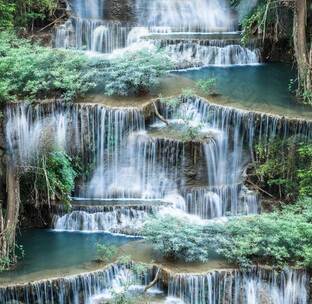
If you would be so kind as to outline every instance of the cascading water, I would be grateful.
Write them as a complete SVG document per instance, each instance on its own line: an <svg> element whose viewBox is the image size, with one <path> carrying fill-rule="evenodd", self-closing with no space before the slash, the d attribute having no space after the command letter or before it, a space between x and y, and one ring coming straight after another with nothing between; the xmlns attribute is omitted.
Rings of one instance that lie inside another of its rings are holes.
<svg viewBox="0 0 312 304"><path fill-rule="evenodd" d="M93 232L104 231L135 234L148 214L155 214L165 208L170 211L180 210L207 219L236 214L250 214L259 212L259 202L256 194L246 189L243 184L243 169L248 160L248 151L257 142L267 142L276 135L285 136L299 134L312 138L311 124L301 120L288 121L283 118L256 113L241 111L221 106L211 105L206 101L199 98L186 98L176 111L162 105L159 110L170 122L179 123L183 114L190 117L194 126L200 126L200 132L207 135L203 140L190 145L177 138L173 141L158 121L147 128L142 110L138 108L111 108L100 105L84 104L66 105L59 103L43 104L35 106L22 104L7 105L6 114L7 121L6 132L8 147L15 160L26 165L32 162L35 157L50 146L65 150L72 155L79 155L85 164L92 164L95 168L90 176L85 176L81 185L77 185L76 196L89 196L95 199L100 199L95 206L82 206L67 214L60 214L55 217L54 228L58 230L86 231ZM308 304L308 279L305 273L298 271L286 271L279 273L269 270L235 271L225 272L221 271L203 275L177 275L170 277L168 304L172 298L180 298L185 304L228 303L239 304L262 303L261 299L265 298L276 304ZM58 303L90 304L89 300L106 292L119 275L119 268L114 266L111 270L56 280L46 281L15 287L0 288L1 303L7 304L17 300L27 304L35 303L42 304ZM161 207L141 208L124 205L121 202L134 198L144 200L148 198L156 198L172 204L172 207ZM110 205L114 198L122 199L118 208L105 206L108 198ZM163 128L167 136L162 137L158 131ZM194 166L194 158L198 162Z"/></svg>
<svg viewBox="0 0 312 304"><path fill-rule="evenodd" d="M91 212L88 210L84 211L80 209L64 215L55 215L53 222L54 231L73 231L96 232L105 232L120 233L134 235L138 233L147 216L157 213L158 207L141 208L123 207L121 208L114 208L110 211L99 211Z"/></svg>
<svg viewBox="0 0 312 304"><path fill-rule="evenodd" d="M246 148L252 147L255 139L262 141L278 134L285 136L289 134L304 134L311 137L310 127L299 121L290 126L286 120L268 116L249 113L219 106L212 106L198 98L186 100L180 111L193 115L193 120L202 125L202 132L209 134L209 140L201 143L195 150L200 150L197 156L190 154L191 148L181 141L163 138L146 128L142 111L137 108L108 108L103 106L78 104L74 105L48 104L35 106L20 104L7 106L7 126L6 130L8 146L12 153L22 163L29 162L44 149L50 146L65 150L70 154L79 155L83 163L95 168L91 174L84 177L82 183L77 185L75 196L97 199L163 199L169 195L177 193L183 196L185 200L182 209L206 219L232 214L243 214L258 213L259 203L256 195L244 188L242 176L243 170L248 160ZM164 116L171 119L172 114L163 109ZM191 179L184 173L196 172L198 176L191 175ZM204 159L194 166L192 159ZM198 180L193 186L192 180ZM38 143L43 141L44 145Z"/></svg>
<svg viewBox="0 0 312 304"><path fill-rule="evenodd" d="M234 15L232 18L228 7L225 0L216 1L198 0L156 0L151 2L146 0L136 0L136 13L139 25L145 25L149 27L168 27L179 32L192 32L230 31L235 29Z"/></svg>
<svg viewBox="0 0 312 304"><path fill-rule="evenodd" d="M286 270L279 272L267 269L235 270L228 270L212 271L206 274L171 274L164 271L162 276L168 284L168 290L163 290L163 299L161 303L170 304L260 304L266 303L279 304L309 304L309 277L305 272L298 270ZM76 304L90 304L105 303L111 299L113 291L119 293L128 286L129 292L133 291L142 296L144 287L152 281L155 276L157 269L147 269L142 276L138 277L126 266L113 265L106 269L80 275L6 287L0 287L0 295L1 303L8 304L19 302L27 304L65 304L69 303ZM162 283L157 285L158 293L161 294Z"/></svg>
<svg viewBox="0 0 312 304"><path fill-rule="evenodd" d="M57 29L55 40L55 46L59 48L74 48L104 53L111 53L117 49L128 47L134 44L148 41L150 45L160 46L166 50L176 63L177 68L184 68L209 65L255 64L260 62L260 51L255 48L245 48L240 45L240 34L236 34L236 40L228 43L222 37L215 39L208 37L199 41L192 39L194 35L216 32L221 33L235 30L237 26L236 14L231 11L224 0L215 1L211 0L157 0L152 2L145 0L135 0L131 12L121 10L121 14L130 14L129 20L119 20L120 16L108 16L113 10L109 1L103 1L71 0L73 14L66 22ZM180 35L187 32L190 36L182 42L169 40L168 35ZM160 35L157 40L152 39L154 34ZM130 10L128 5L125 10Z"/></svg>
<svg viewBox="0 0 312 304"><path fill-rule="evenodd" d="M221 66L238 65L247 65L258 64L261 60L260 50L256 49L249 49L237 44L235 45L227 45L223 46L209 45L201 44L197 42L185 41L174 44L169 44L164 47L165 50L178 68L184 68L199 67L213 65Z"/></svg>
<svg viewBox="0 0 312 304"><path fill-rule="evenodd" d="M304 272L289 270L285 270L280 273L268 270L255 269L248 271L220 271L212 272L206 275L178 275L170 277L168 294L182 299L187 304L260 304L264 303L281 304L308 304L308 276Z"/></svg>

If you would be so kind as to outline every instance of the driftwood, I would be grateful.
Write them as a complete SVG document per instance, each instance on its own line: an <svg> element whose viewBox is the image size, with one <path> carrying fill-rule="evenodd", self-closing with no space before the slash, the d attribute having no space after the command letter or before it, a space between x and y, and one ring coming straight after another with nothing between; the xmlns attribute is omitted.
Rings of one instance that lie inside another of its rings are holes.
<svg viewBox="0 0 312 304"><path fill-rule="evenodd" d="M276 198L271 194L266 191L251 181L247 179L246 182L247 182L256 188L260 191L274 199Z"/></svg>
<svg viewBox="0 0 312 304"><path fill-rule="evenodd" d="M152 101L152 102L154 106L156 116L163 122L168 126L169 124L168 120L165 119L159 112L156 104L155 101Z"/></svg>
<svg viewBox="0 0 312 304"><path fill-rule="evenodd" d="M157 272L153 281L148 284L144 289L144 293L146 293L148 289L149 289L156 285L159 279L160 273L160 268L158 268Z"/></svg>
<svg viewBox="0 0 312 304"><path fill-rule="evenodd" d="M54 20L54 21L40 29L38 32L40 32L50 27L56 23L60 20L64 18L65 17L67 16L64 14L62 16Z"/></svg>

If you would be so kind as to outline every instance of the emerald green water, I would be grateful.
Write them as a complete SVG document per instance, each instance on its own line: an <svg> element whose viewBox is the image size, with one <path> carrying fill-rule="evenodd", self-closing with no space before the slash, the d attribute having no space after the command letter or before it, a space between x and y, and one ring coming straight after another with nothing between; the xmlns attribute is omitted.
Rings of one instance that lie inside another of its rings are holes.
<svg viewBox="0 0 312 304"><path fill-rule="evenodd" d="M294 96L289 90L289 81L296 76L296 71L290 65L275 63L277 64L268 64L252 66L207 67L207 68L183 71L176 74L182 77L195 81L203 79L214 78L217 80L217 84L216 91L222 95L219 101L224 104L238 107L250 110L268 112L277 114L302 117L312 119L312 109L308 107L298 104Z"/></svg>
<svg viewBox="0 0 312 304"><path fill-rule="evenodd" d="M5 272L0 275L0 283L8 283L13 281L28 281L58 276L86 271L96 267L94 260L97 258L96 245L98 243L110 245L115 245L119 247L127 243L137 239L124 236L119 236L103 233L92 233L56 232L49 230L34 230L24 231L18 238L18 243L23 246L25 253L24 259L21 260L14 271Z"/></svg>

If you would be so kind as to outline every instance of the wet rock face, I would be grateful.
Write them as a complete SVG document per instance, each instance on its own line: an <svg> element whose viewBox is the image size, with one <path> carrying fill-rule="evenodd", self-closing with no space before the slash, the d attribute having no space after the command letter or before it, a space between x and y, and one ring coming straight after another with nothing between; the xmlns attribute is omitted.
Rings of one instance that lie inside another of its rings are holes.
<svg viewBox="0 0 312 304"><path fill-rule="evenodd" d="M108 20L114 20L124 22L133 22L134 20L134 9L135 5L133 0L107 0L106 4L105 19Z"/></svg>

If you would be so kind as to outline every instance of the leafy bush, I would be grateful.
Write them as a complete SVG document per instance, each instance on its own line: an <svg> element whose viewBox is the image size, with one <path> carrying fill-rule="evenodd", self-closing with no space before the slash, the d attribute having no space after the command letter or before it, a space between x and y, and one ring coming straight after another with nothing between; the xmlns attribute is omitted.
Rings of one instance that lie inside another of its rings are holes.
<svg viewBox="0 0 312 304"><path fill-rule="evenodd" d="M116 256L117 252L117 247L115 246L108 246L104 244L98 243L96 245L96 249L99 260L100 260L107 263L112 261L112 259Z"/></svg>
<svg viewBox="0 0 312 304"><path fill-rule="evenodd" d="M0 0L0 28L5 29L16 27L23 27L27 29L30 29L34 27L36 22L40 22L44 20L48 22L49 16L53 15L54 12L57 7L57 1L51 0L9 0L11 1Z"/></svg>
<svg viewBox="0 0 312 304"><path fill-rule="evenodd" d="M47 159L43 161L43 168L46 170L49 187L50 195L55 194L60 200L67 201L69 198L69 196L74 189L76 173L72 167L71 158L64 152L58 151L49 153Z"/></svg>
<svg viewBox="0 0 312 304"><path fill-rule="evenodd" d="M298 169L299 191L299 193L302 197L307 196L312 196L312 145L301 145L298 150L300 159L304 162L305 165Z"/></svg>
<svg viewBox="0 0 312 304"><path fill-rule="evenodd" d="M13 28L14 21L15 5L12 3L8 3L8 1L4 0L0 0L0 29L6 29Z"/></svg>
<svg viewBox="0 0 312 304"><path fill-rule="evenodd" d="M281 199L291 201L295 201L299 196L312 196L312 190L311 186L312 176L312 145L308 143L302 143L302 138L295 136L285 140L281 139L274 139L265 145L261 144L256 145L255 153L256 167L254 173L254 182L270 193Z"/></svg>
<svg viewBox="0 0 312 304"><path fill-rule="evenodd" d="M217 244L216 251L228 260L244 266L250 265L252 261L267 263L274 265L284 266L284 264L288 264L307 267L311 268L311 250L309 250L312 239L312 198L302 200L293 206L286 206L279 212L277 211L270 214L266 214L238 219L231 220L224 227L224 231L216 236L216 242Z"/></svg>
<svg viewBox="0 0 312 304"><path fill-rule="evenodd" d="M40 46L36 44L32 44L28 41L24 39L18 39L15 35L4 32L0 34L0 102L5 102L16 99L23 98L28 99L43 98L60 95L66 100L71 100L80 95L84 94L91 88L95 86L94 80L96 73L95 69L90 69L88 62L88 58L80 53L46 48Z"/></svg>
<svg viewBox="0 0 312 304"><path fill-rule="evenodd" d="M198 88L204 92L204 93L208 95L212 95L216 94L216 90L217 80L214 78L209 78L205 80L200 80L196 83Z"/></svg>
<svg viewBox="0 0 312 304"><path fill-rule="evenodd" d="M165 217L150 218L143 227L143 236L152 244L154 248L162 253L165 257L173 259L179 258L188 262L197 261L207 261L208 259L207 241L203 232L203 227L186 222L182 219L179 219L172 216L163 216Z"/></svg>
<svg viewBox="0 0 312 304"><path fill-rule="evenodd" d="M22 245L15 244L14 248L15 249L10 252L9 256L7 256L0 258L0 273L9 270L15 264L17 260L23 259L25 255L25 253L24 249Z"/></svg>
<svg viewBox="0 0 312 304"><path fill-rule="evenodd" d="M48 203L53 199L63 202L65 205L70 206L70 196L74 188L75 180L77 174L72 165L72 160L64 151L52 151L54 152L49 152L41 156L37 161L37 167L32 167L22 174L20 183L21 185L21 191L22 201L31 200L29 201L41 203L47 201Z"/></svg>
<svg viewBox="0 0 312 304"><path fill-rule="evenodd" d="M265 263L282 267L287 264L312 268L312 254L311 250L312 236L312 198L306 198L293 205L283 207L282 210L267 214L230 219L226 224L211 224L204 226L198 225L168 216L157 219L151 219L144 225L143 232L144 236L152 245L155 249L160 251L164 256L174 258L181 258L186 261L205 261L214 253L224 257L227 261L238 264L241 266L249 266L253 263Z"/></svg>
<svg viewBox="0 0 312 304"><path fill-rule="evenodd" d="M195 114L191 112L186 111L183 107L183 99L179 97L170 97L164 98L166 97L159 96L160 103L166 107L168 111L174 118L182 121L184 123L181 125L175 126L171 129L177 129L175 137L182 139L183 141L200 140L200 132L202 128L202 124L194 124L194 121L196 121ZM194 91L184 91L184 94L188 93L190 94ZM187 97L186 94L182 96ZM190 97L194 95L189 95Z"/></svg>
<svg viewBox="0 0 312 304"><path fill-rule="evenodd" d="M66 101L71 101L84 94L96 87L102 93L106 95L125 95L146 93L154 86L170 67L169 59L163 53L144 49L138 52L128 52L112 60L106 60L102 58L90 58L81 53L72 51L51 49L32 44L28 40L18 38L13 34L5 32L0 34L0 102L6 102L17 99L26 99L31 100L59 96Z"/></svg>
<svg viewBox="0 0 312 304"><path fill-rule="evenodd" d="M103 79L103 84L102 89L106 95L112 96L117 95L124 96L134 94L138 94L140 95L148 93L151 88L158 84L160 77L164 76L171 67L172 64L168 56L163 53L156 50L144 49L135 52L131 51L126 52L120 56L109 61L98 61L99 66L98 67L101 71L101 75Z"/></svg>

